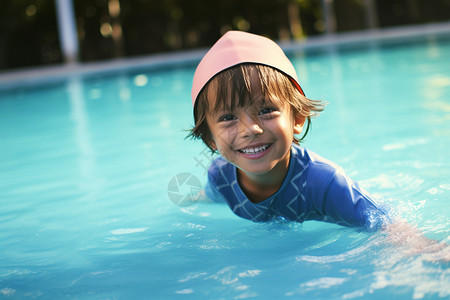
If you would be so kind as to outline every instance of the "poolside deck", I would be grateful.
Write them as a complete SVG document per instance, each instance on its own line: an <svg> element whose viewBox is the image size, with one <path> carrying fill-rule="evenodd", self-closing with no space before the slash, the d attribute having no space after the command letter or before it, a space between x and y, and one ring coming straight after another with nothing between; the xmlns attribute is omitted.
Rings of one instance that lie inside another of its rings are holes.
<svg viewBox="0 0 450 300"><path fill-rule="evenodd" d="M99 62L64 64L49 66L12 70L8 70L0 73L0 90L18 89L29 86L60 82L66 80L70 77L77 76L96 75L100 76L114 72L126 71L134 71L165 68L173 66L193 65L197 63L206 52L206 49L150 55L138 57L124 58ZM288 42L283 42L279 44L286 52L299 51L313 51L317 49L333 46L337 46L376 42L401 41L423 37L450 37L450 20L449 22L411 26L372 30L311 37L302 41Z"/></svg>

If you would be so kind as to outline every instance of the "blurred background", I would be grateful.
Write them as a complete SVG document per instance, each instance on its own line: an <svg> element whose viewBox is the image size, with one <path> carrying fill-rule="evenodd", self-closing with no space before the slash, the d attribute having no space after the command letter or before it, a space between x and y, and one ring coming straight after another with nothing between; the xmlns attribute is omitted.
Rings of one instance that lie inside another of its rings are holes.
<svg viewBox="0 0 450 300"><path fill-rule="evenodd" d="M301 41L310 37L409 25L434 23L450 21L450 0L248 0L96 0L1 0L0 5L0 71L27 67L60 64L65 61L86 62L106 60L115 58L141 56L151 54L209 47L225 32L232 29L242 30L265 35L275 40L284 41Z"/></svg>

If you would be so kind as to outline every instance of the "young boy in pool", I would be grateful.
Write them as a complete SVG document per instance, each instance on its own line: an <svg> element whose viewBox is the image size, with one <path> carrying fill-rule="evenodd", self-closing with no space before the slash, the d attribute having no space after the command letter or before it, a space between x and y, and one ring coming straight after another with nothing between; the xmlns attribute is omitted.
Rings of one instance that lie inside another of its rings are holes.
<svg viewBox="0 0 450 300"><path fill-rule="evenodd" d="M298 80L294 67L276 43L264 37L237 31L229 31L208 51L195 72L192 94L194 108L195 126L191 133L193 137L200 138L213 152L219 152L221 157L213 162L208 173L208 183L205 189L207 198L217 202L225 201L236 215L255 221L268 221L276 218L302 222L306 220L322 220L345 225L373 227L381 224L380 217L385 215L375 202L335 164L300 146L296 135L303 131L307 133L311 118L324 109L322 102L306 98Z"/></svg>
<svg viewBox="0 0 450 300"><path fill-rule="evenodd" d="M238 31L230 31L217 41L200 62L195 72L192 91L195 125L189 136L200 139L213 151L221 155L211 163L208 173L208 182L205 188L205 194L211 201L227 203L233 212L239 216L254 221L267 221L278 219L302 222L308 220L321 220L348 226L372 228L380 228L392 223L388 221L387 214L357 183L348 178L340 167L299 145L299 141L307 134L311 119L325 108L322 102L306 98L292 64L278 45L265 37ZM402 222L390 227L393 231L404 231L420 240L421 245L433 244L414 229ZM303 137L299 139L295 136L303 132Z"/></svg>

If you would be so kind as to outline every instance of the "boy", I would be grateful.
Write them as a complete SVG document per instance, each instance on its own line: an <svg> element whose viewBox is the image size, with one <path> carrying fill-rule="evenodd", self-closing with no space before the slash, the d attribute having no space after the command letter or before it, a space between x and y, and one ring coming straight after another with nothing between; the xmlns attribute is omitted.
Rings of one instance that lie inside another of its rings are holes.
<svg viewBox="0 0 450 300"><path fill-rule="evenodd" d="M434 252L426 259L449 261L449 247L425 237L418 230L402 220L390 220L385 211L335 164L300 146L299 142L307 134L311 119L324 109L323 102L306 98L294 68L279 46L267 38L243 32L230 31L215 43L199 64L195 73L192 91L195 125L189 136L202 139L209 148L221 155L210 165L205 193L211 201L227 203L234 213L241 217L255 221L266 221L281 219L302 222L308 220L321 220L343 225L376 229L382 228L393 243L406 247L407 253ZM300 140L296 138L302 131L306 132Z"/></svg>
<svg viewBox="0 0 450 300"><path fill-rule="evenodd" d="M299 140L294 136L301 133L306 122L305 137L310 123L310 118L324 109L322 102L306 98L297 78L294 68L281 49L272 41L263 37L241 32L231 31L224 35L205 56L196 70L192 95L196 125L191 133L193 137L201 138L211 150L219 152L221 157L214 161L209 170L206 194L212 201L225 201L237 215L255 221L266 221L276 218L302 222L306 220L322 220L350 226L379 227L385 214L372 199L336 165L299 146Z"/></svg>

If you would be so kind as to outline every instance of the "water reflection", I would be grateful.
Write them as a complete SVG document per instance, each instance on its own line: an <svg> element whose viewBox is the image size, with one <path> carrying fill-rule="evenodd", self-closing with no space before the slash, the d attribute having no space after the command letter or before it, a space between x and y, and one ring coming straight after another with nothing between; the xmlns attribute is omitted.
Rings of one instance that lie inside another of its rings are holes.
<svg viewBox="0 0 450 300"><path fill-rule="evenodd" d="M80 78L74 77L68 82L67 87L68 90L71 108L71 117L75 125L75 134L74 134L79 155L78 160L79 169L81 177L86 180L92 179L95 166L95 155L91 140L88 116L85 106L84 89Z"/></svg>

